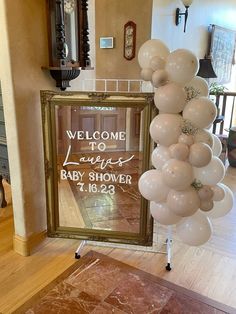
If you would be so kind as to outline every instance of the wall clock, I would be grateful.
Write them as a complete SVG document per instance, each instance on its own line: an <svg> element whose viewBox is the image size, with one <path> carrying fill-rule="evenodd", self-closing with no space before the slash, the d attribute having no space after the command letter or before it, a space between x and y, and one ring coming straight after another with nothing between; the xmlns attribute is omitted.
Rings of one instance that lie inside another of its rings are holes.
<svg viewBox="0 0 236 314"><path fill-rule="evenodd" d="M134 22L130 21L124 25L124 58L128 60L132 60L135 56L136 37L136 25Z"/></svg>

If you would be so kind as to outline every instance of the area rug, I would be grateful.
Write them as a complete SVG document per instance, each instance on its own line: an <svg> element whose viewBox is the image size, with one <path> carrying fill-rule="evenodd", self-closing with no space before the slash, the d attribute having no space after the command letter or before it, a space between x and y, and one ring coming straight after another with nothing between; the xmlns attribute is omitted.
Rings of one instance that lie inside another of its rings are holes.
<svg viewBox="0 0 236 314"><path fill-rule="evenodd" d="M13 313L40 314L48 314L52 313L63 314L82 314L86 313L101 314L109 314L113 313L118 314L126 313L141 314L171 313L178 314L205 314L236 313L235 309L229 307L204 297L198 294L177 286L154 276L109 257L93 251L90 251L49 285L33 297L16 311Z"/></svg>

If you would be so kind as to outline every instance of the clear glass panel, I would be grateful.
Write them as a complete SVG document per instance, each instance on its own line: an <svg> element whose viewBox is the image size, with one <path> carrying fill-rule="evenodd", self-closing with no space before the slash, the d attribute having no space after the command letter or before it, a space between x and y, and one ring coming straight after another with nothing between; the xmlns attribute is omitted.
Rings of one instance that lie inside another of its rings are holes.
<svg viewBox="0 0 236 314"><path fill-rule="evenodd" d="M140 218L141 198L138 188L138 179L142 172L143 148L143 121L144 115L142 109L138 108L111 107L57 106L56 111L56 127L58 174L59 220L59 225L65 227L86 228L91 229L138 233L140 228Z"/></svg>

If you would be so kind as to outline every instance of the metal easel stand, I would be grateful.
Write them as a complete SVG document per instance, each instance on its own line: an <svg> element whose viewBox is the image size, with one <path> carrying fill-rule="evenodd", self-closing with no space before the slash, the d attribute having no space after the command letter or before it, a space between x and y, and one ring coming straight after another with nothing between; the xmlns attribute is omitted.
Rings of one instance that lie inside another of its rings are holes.
<svg viewBox="0 0 236 314"><path fill-rule="evenodd" d="M172 226L168 226L166 242L165 243L166 247L166 251L155 251L155 253L162 254L166 254L167 256L167 263L166 267L165 267L167 271L171 271L171 261L172 243ZM80 259L83 248L87 243L87 240L83 240L78 247L75 252L75 259ZM111 246L115 248L121 246L116 245L111 243ZM107 247L107 242L106 245ZM153 251L148 251L151 252Z"/></svg>

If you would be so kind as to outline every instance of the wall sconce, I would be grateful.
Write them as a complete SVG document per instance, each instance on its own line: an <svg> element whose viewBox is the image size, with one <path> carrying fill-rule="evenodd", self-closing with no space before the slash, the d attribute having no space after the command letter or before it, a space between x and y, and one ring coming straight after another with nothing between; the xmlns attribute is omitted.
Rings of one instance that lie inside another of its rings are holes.
<svg viewBox="0 0 236 314"><path fill-rule="evenodd" d="M88 7L87 0L47 0L48 25L49 47L49 67L46 68L50 70L51 75L56 81L56 86L63 90L70 86L69 82L79 76L81 69L86 69L90 67L89 51L90 49L88 35L88 20L87 13Z"/></svg>
<svg viewBox="0 0 236 314"><path fill-rule="evenodd" d="M210 56L205 56L205 58L199 60L199 70L197 74L197 76L199 76L203 78L217 78L217 76L213 68L212 61Z"/></svg>
<svg viewBox="0 0 236 314"><path fill-rule="evenodd" d="M181 9L179 8L176 9L175 22L175 23L177 27L180 23L183 15L185 19L184 22L184 32L186 32L186 28L188 16L188 10L193 1L194 0L182 0L182 2L185 7L185 12L181 12Z"/></svg>

